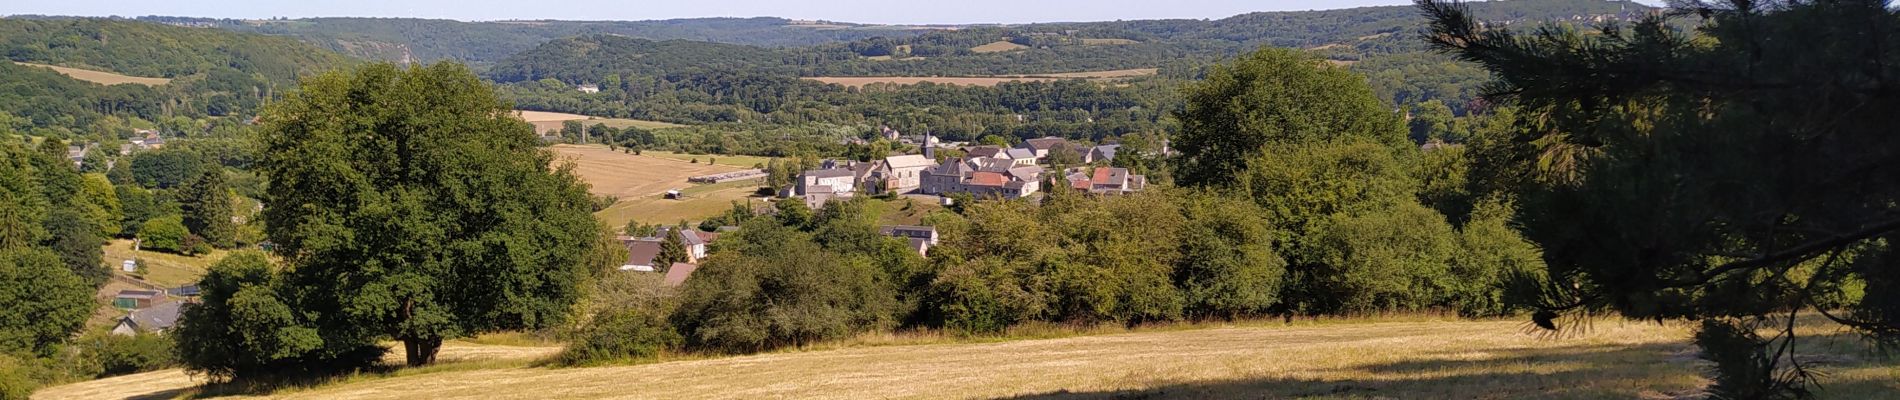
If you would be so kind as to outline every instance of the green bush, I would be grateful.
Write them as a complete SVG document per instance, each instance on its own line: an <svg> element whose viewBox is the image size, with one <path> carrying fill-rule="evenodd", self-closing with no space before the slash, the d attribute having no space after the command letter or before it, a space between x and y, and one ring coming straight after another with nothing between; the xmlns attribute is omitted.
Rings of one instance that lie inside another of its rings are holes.
<svg viewBox="0 0 1900 400"><path fill-rule="evenodd" d="M79 339L75 345L86 362L94 366L99 376L113 376L150 371L172 367L177 364L174 348L174 342L167 336L155 334L141 334L130 336L113 335L105 331L94 331Z"/></svg>
<svg viewBox="0 0 1900 400"><path fill-rule="evenodd" d="M30 394L38 387L38 383L34 380L29 370L30 366L25 363L6 355L0 355L0 400L23 400L28 399Z"/></svg>
<svg viewBox="0 0 1900 400"><path fill-rule="evenodd" d="M663 351L674 349L682 344L683 339L667 322L660 312L638 310L633 307L616 307L604 311L576 334L571 343L560 356L560 363L567 365L585 365L623 359L636 359L655 357Z"/></svg>
<svg viewBox="0 0 1900 400"><path fill-rule="evenodd" d="M137 236L140 241L141 249L187 254L193 249L189 246L191 240L189 231L183 224L181 215L169 215L148 220L139 227Z"/></svg>
<svg viewBox="0 0 1900 400"><path fill-rule="evenodd" d="M743 230L721 240L722 253L708 258L681 290L679 309L670 317L689 349L722 352L751 352L837 339L870 329L886 327L893 319L896 291L877 277L882 272L862 257L846 257L818 246L807 233L776 224L776 220L760 218L746 224Z"/></svg>

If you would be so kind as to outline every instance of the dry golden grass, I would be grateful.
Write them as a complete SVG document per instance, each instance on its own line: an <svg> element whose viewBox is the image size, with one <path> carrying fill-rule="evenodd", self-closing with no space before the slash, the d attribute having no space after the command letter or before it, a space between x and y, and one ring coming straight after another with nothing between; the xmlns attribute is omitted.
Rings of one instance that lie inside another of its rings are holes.
<svg viewBox="0 0 1900 400"><path fill-rule="evenodd" d="M1029 47L1004 40L994 42L974 47L969 50L979 53L988 53L1014 51L1028 48Z"/></svg>
<svg viewBox="0 0 1900 400"><path fill-rule="evenodd" d="M876 334L807 349L729 358L680 357L649 364L569 369L548 369L494 360L545 357L541 350L507 352L487 358L457 358L450 364L271 394L273 398L454 399L498 398L1010 398L1039 399L1102 398L1694 398L1706 385L1685 324L1601 321L1582 334L1557 339L1528 334L1519 320L1470 321L1406 317L1381 320L1266 322L1145 328L1130 332L1111 327L1076 330L1064 328L1020 329L1010 337L1055 337L1050 339L978 342L935 333ZM1832 362L1823 381L1822 398L1871 399L1900 397L1900 367L1861 352L1866 347L1821 324L1807 324L1808 351ZM173 371L107 379L46 389L35 398L126 398L147 394L185 393L192 382ZM487 354L464 344L445 348L443 354Z"/></svg>
<svg viewBox="0 0 1900 400"><path fill-rule="evenodd" d="M684 125L655 121L618 118L600 118L584 115L554 112L515 110L516 115L533 125L537 134L544 134L551 130L556 131L561 130L566 120L582 120L585 125L604 124L616 128L624 128L630 126L638 127L644 129L658 129L679 127Z"/></svg>
<svg viewBox="0 0 1900 400"><path fill-rule="evenodd" d="M206 381L203 377L190 375L181 369L163 370L108 378L46 388L34 393L32 399L164 399L193 396ZM399 369L395 372L336 378L337 385L347 385L351 382L458 370L500 368L524 368L536 361L557 353L562 349L557 346L506 346L474 344L462 341L446 341L438 356L438 365L424 368ZM401 364L403 356L399 349L386 355L384 362L390 365ZM280 390L281 394L295 393L301 388Z"/></svg>
<svg viewBox="0 0 1900 400"><path fill-rule="evenodd" d="M737 167L743 169L750 169L757 165L767 164L771 159L770 157L737 155L718 155L696 154L652 150L641 152L642 156L656 157L682 161L690 163L697 159L699 163L714 163L721 165Z"/></svg>
<svg viewBox="0 0 1900 400"><path fill-rule="evenodd" d="M31 63L16 62L16 64L35 67L47 68L76 79L106 85L127 84L125 83L153 86L164 85L169 83L172 79L166 78L137 77L102 71Z"/></svg>
<svg viewBox="0 0 1900 400"><path fill-rule="evenodd" d="M683 189L693 185L686 182L689 177L732 171L740 169L735 167L683 161L659 157L629 154L600 145L557 144L549 148L556 153L556 163L574 162L576 175L591 185L590 192L597 195L617 196L624 200L659 195L670 189Z"/></svg>
<svg viewBox="0 0 1900 400"><path fill-rule="evenodd" d="M628 127L636 127L649 130L671 128L685 126L680 124L656 121L619 118L609 118L593 120L586 122L590 125L597 123L604 124L610 127L621 129Z"/></svg>
<svg viewBox="0 0 1900 400"><path fill-rule="evenodd" d="M1025 82L1034 81L1048 81L1057 80L1057 78L985 77L811 77L807 79L829 84L838 84L850 87L860 87L871 84L880 83L902 85L909 85L927 82L952 85L990 87L1004 82L1021 81Z"/></svg>
<svg viewBox="0 0 1900 400"><path fill-rule="evenodd" d="M596 145L559 144L550 147L556 154L558 162L574 162L576 174L591 186L590 193L618 197L620 201L596 213L597 218L611 226L620 226L633 219L648 223L675 223L682 220L696 221L719 214L730 208L730 201L743 201L757 189L758 182L753 180L704 185L687 182L690 177L747 169L754 163L763 163L765 158L742 156L695 155L648 151L634 155ZM683 199L665 199L663 193L677 188L687 196ZM696 158L701 162L690 162Z"/></svg>
<svg viewBox="0 0 1900 400"><path fill-rule="evenodd" d="M831 84L838 84L850 87L860 87L875 83L906 85L928 82L940 84L989 87L1006 82L1018 81L1022 82L1049 81L1065 79L1119 79L1153 75L1159 70L1152 68L1134 69L1025 75L965 77L809 77L805 79Z"/></svg>
<svg viewBox="0 0 1900 400"><path fill-rule="evenodd" d="M1029 75L1036 77L1075 78L1102 79L1127 78L1154 75L1159 71L1155 68L1140 68L1134 69L1095 71L1064 73L1058 73L1034 75Z"/></svg>

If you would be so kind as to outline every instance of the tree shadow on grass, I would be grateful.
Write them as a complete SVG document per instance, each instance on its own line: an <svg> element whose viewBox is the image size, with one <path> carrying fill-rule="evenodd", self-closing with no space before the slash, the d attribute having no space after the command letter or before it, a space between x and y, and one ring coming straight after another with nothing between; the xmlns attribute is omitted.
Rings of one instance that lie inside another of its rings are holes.
<svg viewBox="0 0 1900 400"><path fill-rule="evenodd" d="M1064 391L1011 397L1026 400L1123 399L1384 398L1408 399L1625 398L1662 399L1705 399L1705 363L1697 358L1693 345L1682 342L1633 346L1611 345L1586 345L1469 352L1420 352L1416 360L1307 372L1295 377L1275 377L1166 384L1145 389L1072 392ZM1842 356L1853 361L1822 366L1822 370L1855 371L1853 375L1823 379L1820 398L1900 398L1900 385L1893 380L1900 375L1900 364L1891 359L1863 358L1844 352Z"/></svg>

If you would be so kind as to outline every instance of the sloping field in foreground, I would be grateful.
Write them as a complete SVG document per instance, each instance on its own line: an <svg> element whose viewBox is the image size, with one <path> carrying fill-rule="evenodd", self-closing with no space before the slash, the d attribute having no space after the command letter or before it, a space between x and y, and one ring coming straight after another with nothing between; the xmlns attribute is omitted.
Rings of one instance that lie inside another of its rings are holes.
<svg viewBox="0 0 1900 400"><path fill-rule="evenodd" d="M875 346L579 369L508 368L449 371L360 381L275 395L282 398L445 399L516 398L994 398L1051 399L1094 398L1636 398L1657 399L1696 398L1705 384L1685 326L1601 321L1588 333L1559 340L1524 334L1521 321L1416 321L1412 322L1326 323L1154 331L1054 339L979 343ZM1818 361L1830 362L1823 398L1879 399L1900 397L1900 366L1870 361L1865 354L1829 346L1859 347L1832 328L1815 327L1805 343ZM93 398L123 398L153 392L74 391L71 386L116 387L109 381L146 379L135 375L50 389L41 394L84 393Z"/></svg>

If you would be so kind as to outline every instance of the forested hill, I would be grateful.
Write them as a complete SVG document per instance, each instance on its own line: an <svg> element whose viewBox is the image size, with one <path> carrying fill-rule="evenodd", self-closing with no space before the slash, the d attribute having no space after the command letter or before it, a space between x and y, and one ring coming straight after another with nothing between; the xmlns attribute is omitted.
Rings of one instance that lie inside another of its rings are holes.
<svg viewBox="0 0 1900 400"><path fill-rule="evenodd" d="M1140 20L1080 23L1038 24L1022 26L1027 30L1058 31L1073 30L1081 36L1128 39L1138 41L1209 41L1237 43L1251 47L1269 45L1278 47L1301 48L1349 42L1380 35L1412 35L1424 26L1425 21L1411 5L1308 11L1247 13L1217 20ZM1551 21L1587 22L1610 18L1629 19L1648 13L1653 7L1630 1L1606 0L1507 0L1469 3L1473 13L1483 20L1510 23L1529 23Z"/></svg>
<svg viewBox="0 0 1900 400"><path fill-rule="evenodd" d="M777 47L803 46L876 37L901 37L914 34L927 28L800 21L777 18L707 18L642 21L528 21L466 22L450 20L401 18L321 18L257 21L148 17L144 19L160 22L209 26L238 31L291 36L350 55L376 60L399 61L407 57L411 60L425 62L452 60L479 64L497 61L553 39L592 34L607 34L654 40L686 40Z"/></svg>
<svg viewBox="0 0 1900 400"><path fill-rule="evenodd" d="M1424 23L1411 6L1385 6L1333 10L1249 13L1216 20L1144 20L988 26L961 26L954 30L935 29L944 27L872 25L822 21L797 21L780 18L705 18L640 21L512 21L480 22L403 18L318 18L258 21L145 16L144 20L295 37L346 54L374 60L432 62L446 59L479 64L495 62L555 39L594 34L605 34L660 41L675 39L780 48L851 44L851 48L866 53L889 52L899 45L909 45L904 52L924 56L969 54L969 47L1006 39L1034 47L1064 45L1064 39L1118 39L1148 44L1147 48L1125 49L1113 56L1164 59L1190 54L1231 54L1263 45L1286 47L1313 47L1393 34L1408 36ZM1513 0L1473 3L1473 10L1486 20L1516 22L1559 20L1586 21L1603 16L1636 16L1652 8L1630 1L1582 0ZM986 32L1037 33L1033 35L991 35ZM995 55L996 61L1019 62L1008 55ZM910 70L939 68L927 65L906 67Z"/></svg>
<svg viewBox="0 0 1900 400"><path fill-rule="evenodd" d="M0 63L0 100L0 122L18 116L26 122L17 128L42 137L68 138L110 131L110 136L131 133L118 124L128 119L159 121L170 118L247 117L269 99L294 86L299 77L361 62L290 38L174 26L118 19L16 17L0 19ZM43 68L20 66L8 61L53 65L141 77L168 78L163 85L113 84L112 80L89 82Z"/></svg>
<svg viewBox="0 0 1900 400"><path fill-rule="evenodd" d="M299 75L318 72L353 63L351 59L290 38L206 29L197 29L125 20L93 18L0 18L0 53L10 60L106 71L135 76L175 78L210 75L221 70L254 74L279 85L292 84Z"/></svg>
<svg viewBox="0 0 1900 400"><path fill-rule="evenodd" d="M552 78L568 82L603 82L605 76L632 73L639 75L741 70L790 76L796 74L786 57L794 53L752 46L681 40L657 41L610 35L590 35L551 41L507 58L489 69L488 76L498 82L515 82Z"/></svg>

